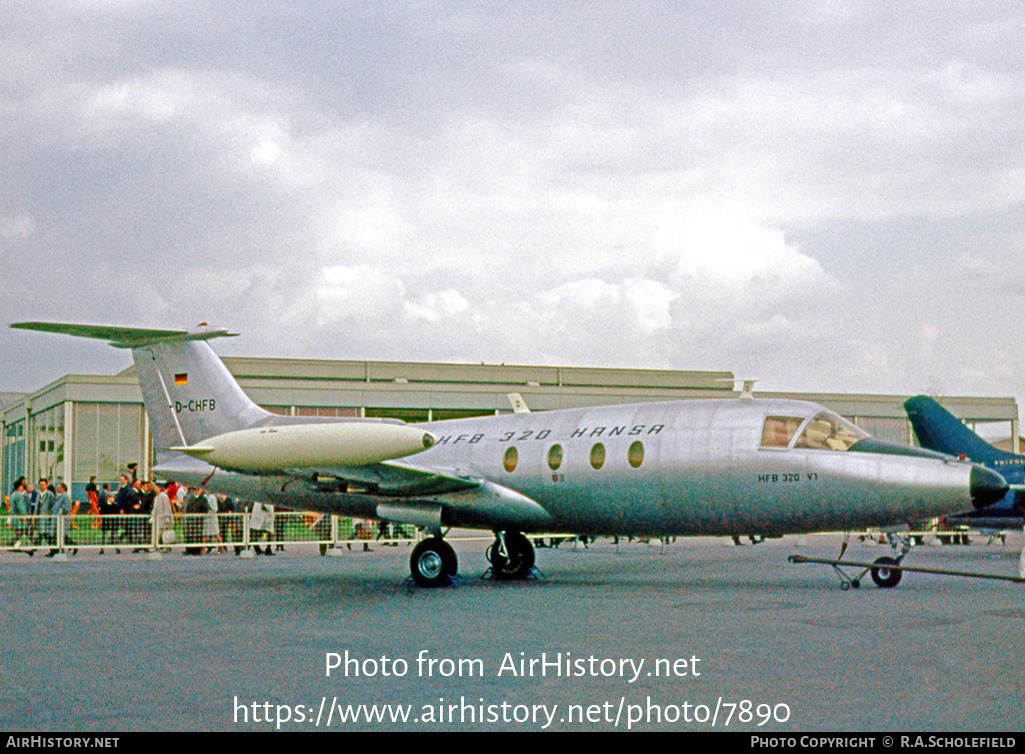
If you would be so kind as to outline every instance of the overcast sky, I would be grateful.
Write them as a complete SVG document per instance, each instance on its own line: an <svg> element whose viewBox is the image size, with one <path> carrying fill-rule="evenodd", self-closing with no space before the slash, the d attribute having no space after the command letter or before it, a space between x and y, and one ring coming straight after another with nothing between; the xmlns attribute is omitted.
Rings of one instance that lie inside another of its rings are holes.
<svg viewBox="0 0 1025 754"><path fill-rule="evenodd" d="M214 346L225 355L725 369L760 380L762 389L1017 396L1025 404L1022 364L1025 275L1025 7L1019 3L745 2L279 2L259 4L94 0L63 2L6 0L0 7L0 306L3 324L33 319L151 327L186 327L205 321L243 334ZM128 355L94 342L8 330L0 330L1 390L32 390L68 372L113 372L129 364Z"/></svg>

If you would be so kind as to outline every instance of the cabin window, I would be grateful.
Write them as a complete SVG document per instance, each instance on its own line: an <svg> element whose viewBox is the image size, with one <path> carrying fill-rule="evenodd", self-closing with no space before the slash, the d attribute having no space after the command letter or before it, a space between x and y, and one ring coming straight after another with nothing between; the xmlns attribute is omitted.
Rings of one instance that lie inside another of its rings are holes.
<svg viewBox="0 0 1025 754"><path fill-rule="evenodd" d="M563 458L563 450L561 445L557 444L549 448L548 457L548 465L552 470L556 470L561 466Z"/></svg>
<svg viewBox="0 0 1025 754"><path fill-rule="evenodd" d="M591 448L590 458L590 462L593 468L600 469L603 465L605 461L605 446L601 443L597 443Z"/></svg>
<svg viewBox="0 0 1025 754"><path fill-rule="evenodd" d="M823 450L845 451L859 441L870 436L859 428L831 411L823 411L814 417L808 424L795 444L795 448Z"/></svg>
<svg viewBox="0 0 1025 754"><path fill-rule="evenodd" d="M768 416L765 421L761 443L761 447L773 447L786 448L803 421L803 417Z"/></svg>
<svg viewBox="0 0 1025 754"><path fill-rule="evenodd" d="M631 467L638 468L642 465L644 457L644 448L643 443L639 441L636 441L630 445L628 452L628 461Z"/></svg>
<svg viewBox="0 0 1025 754"><path fill-rule="evenodd" d="M505 451L503 464L506 471L511 473L516 469L518 461L518 452L516 447L512 446Z"/></svg>

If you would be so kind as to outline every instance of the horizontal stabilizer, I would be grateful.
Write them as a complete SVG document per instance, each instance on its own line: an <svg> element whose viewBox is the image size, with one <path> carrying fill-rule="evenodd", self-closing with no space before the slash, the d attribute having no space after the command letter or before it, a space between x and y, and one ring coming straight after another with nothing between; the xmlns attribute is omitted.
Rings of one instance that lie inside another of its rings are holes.
<svg viewBox="0 0 1025 754"><path fill-rule="evenodd" d="M156 343L191 340L207 340L218 337L230 337L238 335L225 330L211 328L204 323L193 330L164 330L78 324L39 322L21 322L12 324L11 328L30 330L104 340L112 347L129 349Z"/></svg>

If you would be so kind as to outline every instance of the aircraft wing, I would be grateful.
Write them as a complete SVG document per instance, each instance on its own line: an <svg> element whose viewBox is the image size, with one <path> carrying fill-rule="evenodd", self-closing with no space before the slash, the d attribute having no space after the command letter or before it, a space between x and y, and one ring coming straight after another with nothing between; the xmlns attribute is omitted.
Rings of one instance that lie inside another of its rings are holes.
<svg viewBox="0 0 1025 754"><path fill-rule="evenodd" d="M363 488L371 494L387 497L418 497L450 493L475 488L478 482L473 478L461 475L454 470L430 468L393 460L368 465L348 467L301 468L289 470L290 475L300 478L310 478L314 476L321 480L335 479L356 487Z"/></svg>
<svg viewBox="0 0 1025 754"><path fill-rule="evenodd" d="M526 530L542 530L552 522L551 516L542 506L527 496L484 478L471 476L454 469L429 467L404 461L388 461L365 466L315 470L307 468L295 471L295 476L309 479L315 472L319 485L332 478L348 484L348 494L369 496L377 499L377 514L379 518L413 524L432 529L451 525L502 528L514 527Z"/></svg>

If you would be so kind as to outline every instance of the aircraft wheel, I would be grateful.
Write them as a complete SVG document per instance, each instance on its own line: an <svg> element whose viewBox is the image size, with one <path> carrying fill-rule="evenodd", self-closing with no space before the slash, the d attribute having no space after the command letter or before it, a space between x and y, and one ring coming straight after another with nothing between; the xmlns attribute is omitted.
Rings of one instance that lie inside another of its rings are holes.
<svg viewBox="0 0 1025 754"><path fill-rule="evenodd" d="M891 588L896 586L900 582L902 575L902 571L893 569L888 566L898 566L899 562L892 558L883 556L874 561L874 566L871 570L871 576L875 584L881 588Z"/></svg>
<svg viewBox="0 0 1025 754"><path fill-rule="evenodd" d="M420 586L430 588L444 585L450 577L456 574L458 566L457 556L451 546L440 537L432 537L422 541L413 549L410 559L410 568L413 579Z"/></svg>
<svg viewBox="0 0 1025 754"><path fill-rule="evenodd" d="M506 532L504 538L508 556L501 555L497 540L489 549L489 558L492 565L492 572L495 580L518 580L526 578L534 567L535 559L535 550L529 539L520 532Z"/></svg>

